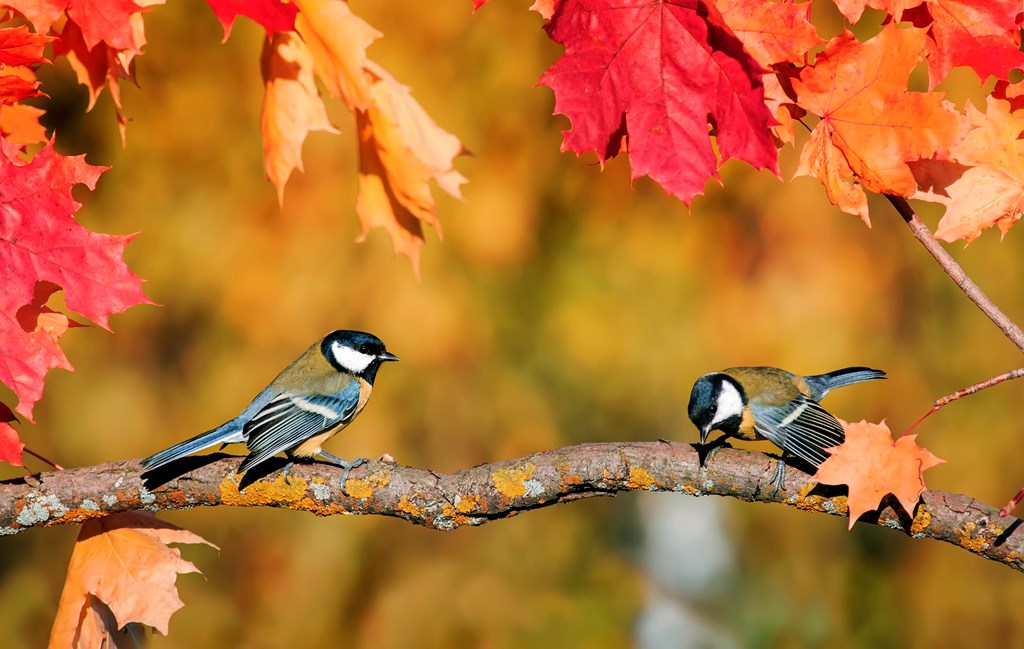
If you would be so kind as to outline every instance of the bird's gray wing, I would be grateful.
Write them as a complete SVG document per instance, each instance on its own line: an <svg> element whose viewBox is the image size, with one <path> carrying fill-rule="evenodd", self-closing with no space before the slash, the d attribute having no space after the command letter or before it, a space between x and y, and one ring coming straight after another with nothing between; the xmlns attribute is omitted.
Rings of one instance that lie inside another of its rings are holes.
<svg viewBox="0 0 1024 649"><path fill-rule="evenodd" d="M761 435L781 448L817 467L830 456L824 449L837 446L844 442L845 435L841 424L815 401L802 395L782 406L772 407L752 406L757 430Z"/></svg>
<svg viewBox="0 0 1024 649"><path fill-rule="evenodd" d="M279 453L293 448L312 436L350 421L356 414L360 396L360 382L354 379L340 391L332 394L305 395L292 392L284 392L266 404L244 427L249 453L239 467L240 473Z"/></svg>

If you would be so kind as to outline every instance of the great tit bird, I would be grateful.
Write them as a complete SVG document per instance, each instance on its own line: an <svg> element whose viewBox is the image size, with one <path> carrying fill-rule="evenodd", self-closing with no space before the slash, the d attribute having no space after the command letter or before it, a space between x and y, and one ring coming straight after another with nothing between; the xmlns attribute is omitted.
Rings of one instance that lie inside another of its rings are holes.
<svg viewBox="0 0 1024 649"><path fill-rule="evenodd" d="M351 423L364 407L370 397L377 372L384 361L399 361L398 357L388 352L380 339L368 333L339 329L327 335L308 348L255 397L240 415L213 429L146 458L141 464L149 471L180 458L219 444L245 443L249 451L237 470L241 473L282 452L290 459L319 456L345 469L341 483L343 488L350 470L366 462L364 458L346 461L324 452L321 447L324 442ZM287 479L290 462L283 473Z"/></svg>
<svg viewBox="0 0 1024 649"><path fill-rule="evenodd" d="M711 431L718 430L723 433L722 440L731 437L747 440L768 440L783 450L817 467L830 456L824 449L842 444L846 438L840 422L817 403L831 390L865 381L885 378L885 372L864 367L850 367L819 375L803 377L775 367L734 367L699 377L693 386L688 407L689 417L699 430L701 444L705 444ZM780 457L773 480L777 492L784 481L785 460Z"/></svg>

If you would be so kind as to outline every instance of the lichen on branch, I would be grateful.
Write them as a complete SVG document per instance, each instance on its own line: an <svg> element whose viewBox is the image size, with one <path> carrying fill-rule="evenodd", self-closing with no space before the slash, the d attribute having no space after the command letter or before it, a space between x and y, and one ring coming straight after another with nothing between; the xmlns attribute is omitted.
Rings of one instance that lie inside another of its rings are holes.
<svg viewBox="0 0 1024 649"><path fill-rule="evenodd" d="M235 475L239 458L220 454L187 458L166 467L167 473L142 476L136 459L0 482L0 535L15 534L33 527L78 523L115 512L138 510L178 510L201 506L268 506L307 511L317 515L352 514L392 516L439 531L478 525L559 503L629 491L680 492L680 496L725 495L749 502L773 502L811 511L845 517L848 511L845 489L814 484L808 475L788 466L784 487L775 494L770 484L776 460L756 452L722 448L703 467L694 445L666 442L592 443L551 450L516 459L494 462L446 474L379 460L352 471L343 491L339 483L343 470L328 464L296 464L287 482L280 476L281 465L269 467L267 476ZM881 511L864 514L858 522L881 525L916 538L936 538L1024 573L1024 531L1018 518L998 516L996 509L962 495L926 490L912 516L885 500Z"/></svg>

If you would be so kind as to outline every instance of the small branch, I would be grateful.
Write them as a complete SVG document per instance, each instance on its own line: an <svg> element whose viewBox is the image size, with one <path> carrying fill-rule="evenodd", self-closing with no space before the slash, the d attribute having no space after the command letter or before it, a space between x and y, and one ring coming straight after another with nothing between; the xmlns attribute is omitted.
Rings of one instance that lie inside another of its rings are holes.
<svg viewBox="0 0 1024 649"><path fill-rule="evenodd" d="M915 237L935 259L940 266L975 304L1020 350L1024 352L1024 331L998 308L984 293L955 260L937 241L930 230L916 214L904 197L885 194L886 198L896 209L908 225Z"/></svg>
<svg viewBox="0 0 1024 649"><path fill-rule="evenodd" d="M37 479L0 482L0 535L15 534L33 527L80 523L88 519L128 510L179 510L200 506L267 506L306 511L323 516L337 514L374 514L400 518L432 529L451 530L466 525L475 526L556 504L627 491L677 492L681 495L725 495L752 502L774 502L805 510L840 516L847 516L845 489L808 483L809 476L788 466L785 487L775 494L770 486L776 461L760 453L722 448L705 468L699 465L696 448L682 443L648 442L588 444L552 450L513 460L490 463L448 474L378 461L352 471L345 496L338 485L342 470L327 464L296 465L287 484L276 469L266 478L253 481L248 474L240 481L235 473L239 458L220 454L186 458L165 468L177 476L160 486L144 483L136 460L41 474ZM859 520L903 531L912 538L935 538L1024 572L1024 531L1018 518L999 518L993 508L964 496L926 490L913 516L888 506Z"/></svg>
<svg viewBox="0 0 1024 649"><path fill-rule="evenodd" d="M903 433L903 435L908 434L921 423L930 416L946 405L961 398L975 393L981 390L994 386L1005 381L1014 379L1024 376L1024 368L1020 368L996 376L968 387L936 400L931 409L922 416Z"/></svg>

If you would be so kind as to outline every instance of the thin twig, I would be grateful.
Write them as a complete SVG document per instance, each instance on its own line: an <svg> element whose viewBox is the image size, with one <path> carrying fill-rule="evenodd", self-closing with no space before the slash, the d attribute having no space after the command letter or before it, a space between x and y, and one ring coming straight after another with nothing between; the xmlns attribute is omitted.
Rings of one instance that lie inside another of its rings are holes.
<svg viewBox="0 0 1024 649"><path fill-rule="evenodd" d="M1016 379L1024 375L1024 368L1019 368L999 375L965 388L936 400L931 409L922 416L903 433L903 435L908 434L927 418L946 405L959 399L1008 380Z"/></svg>
<svg viewBox="0 0 1024 649"><path fill-rule="evenodd" d="M940 266L982 312L992 320L996 325L1020 350L1024 352L1024 332L1016 323L1003 313L968 275L956 261L937 241L930 230L917 215L904 197L884 194L908 225L915 237L935 259Z"/></svg>

